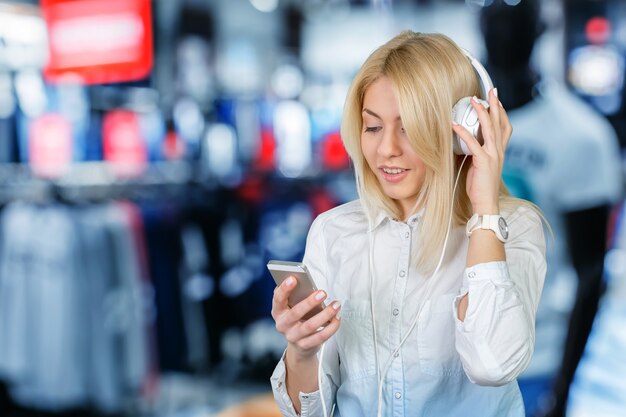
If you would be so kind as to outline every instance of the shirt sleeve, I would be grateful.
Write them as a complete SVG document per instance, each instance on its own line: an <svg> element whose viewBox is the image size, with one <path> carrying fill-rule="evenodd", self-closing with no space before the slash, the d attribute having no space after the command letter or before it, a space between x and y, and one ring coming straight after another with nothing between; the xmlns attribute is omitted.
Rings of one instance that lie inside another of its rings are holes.
<svg viewBox="0 0 626 417"><path fill-rule="evenodd" d="M318 359L322 356L322 389L309 393L300 392L299 397L301 405L301 417L323 417L322 396L329 416L333 407L340 379L338 350L334 337L331 337L324 346L323 355L318 351ZM323 232L323 214L314 221L309 231L303 262L307 267L318 289L324 289L329 295L328 300L334 299L332 288L330 288L326 273L326 251ZM277 365L270 380L276 404L284 417L294 417L298 415L288 394L286 384L286 376L285 353Z"/></svg>
<svg viewBox="0 0 626 417"><path fill-rule="evenodd" d="M510 238L505 245L506 261L483 263L468 268L464 271L463 286L460 295L456 297L453 308L456 325L456 337L455 346L461 358L465 372L470 380L479 385L496 386L503 385L512 381L528 366L534 349L535 333L535 315L543 286L546 271L545 242L542 222L538 215L527 207L519 207L508 219ZM458 303L465 293L469 293L468 305L464 322L458 319Z"/></svg>
<svg viewBox="0 0 626 417"><path fill-rule="evenodd" d="M322 374L322 389L309 393L300 392L299 397L301 405L301 417L323 417L322 394L326 406L328 415L330 415L335 402L335 398L337 390L338 359L337 348L333 337L326 344L324 348ZM271 384L275 401L279 409L284 417L294 417L298 415L288 394L286 384L286 367L283 353L283 356L277 365L271 377Z"/></svg>

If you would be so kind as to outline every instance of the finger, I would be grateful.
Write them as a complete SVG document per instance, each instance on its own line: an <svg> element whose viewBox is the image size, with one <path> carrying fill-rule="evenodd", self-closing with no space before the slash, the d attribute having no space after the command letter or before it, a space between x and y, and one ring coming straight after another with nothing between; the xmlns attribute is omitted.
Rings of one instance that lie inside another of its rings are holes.
<svg viewBox="0 0 626 417"><path fill-rule="evenodd" d="M311 349L319 346L328 340L332 336L334 335L339 328L341 323L340 319L333 318L330 323L321 330L312 335L305 338L299 341L298 345L303 349Z"/></svg>
<svg viewBox="0 0 626 417"><path fill-rule="evenodd" d="M469 131L459 124L455 122L452 122L453 126L452 125L453 129L457 134L464 142L471 151L473 155L478 155L484 152L481 145L473 135Z"/></svg>
<svg viewBox="0 0 626 417"><path fill-rule="evenodd" d="M507 113L502 107L501 112L501 116L500 123L502 134L502 151L505 151L509 141L512 134L513 128Z"/></svg>
<svg viewBox="0 0 626 417"><path fill-rule="evenodd" d="M492 88L488 94L488 101L490 106L489 113L490 118L494 127L494 133L496 133L494 137L494 142L496 149L501 150L501 136L497 134L501 132L495 132L495 128L500 126L502 108L500 102L498 98L498 93L496 88Z"/></svg>
<svg viewBox="0 0 626 417"><path fill-rule="evenodd" d="M288 341L292 343L297 343L302 339L318 332L323 327L329 324L332 319L337 316L340 308L340 303L337 301L326 307L321 311L305 321L301 321L299 324L292 326L285 335Z"/></svg>
<svg viewBox="0 0 626 417"><path fill-rule="evenodd" d="M293 276L290 276L278 286L275 288L273 297L272 306L272 315L275 319L285 310L289 309L288 302L288 298L295 288L297 283L297 279Z"/></svg>
<svg viewBox="0 0 626 417"><path fill-rule="evenodd" d="M302 319L306 314L314 308L320 305L327 296L326 291L320 290L312 293L306 298L292 307L288 314L290 321L298 321Z"/></svg>
<svg viewBox="0 0 626 417"><path fill-rule="evenodd" d="M326 325L337 315L339 311L341 306L338 301L334 301L332 304L324 308L324 310L302 323L299 330L301 331L301 337L305 337L317 332L320 328Z"/></svg>
<svg viewBox="0 0 626 417"><path fill-rule="evenodd" d="M479 119L480 127L484 141L485 147L488 149L495 149L494 136L494 129L493 124L488 111L477 99L474 95L470 101L474 109L477 113Z"/></svg>

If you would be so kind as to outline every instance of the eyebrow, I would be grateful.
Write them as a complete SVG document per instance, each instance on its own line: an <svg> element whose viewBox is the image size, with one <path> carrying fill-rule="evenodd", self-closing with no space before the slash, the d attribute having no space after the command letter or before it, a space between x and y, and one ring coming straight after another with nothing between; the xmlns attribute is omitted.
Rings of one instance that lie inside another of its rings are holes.
<svg viewBox="0 0 626 417"><path fill-rule="evenodd" d="M383 118L374 112L366 108L363 108L363 112L367 113L381 120ZM399 116L397 116L395 120L401 120L401 117Z"/></svg>

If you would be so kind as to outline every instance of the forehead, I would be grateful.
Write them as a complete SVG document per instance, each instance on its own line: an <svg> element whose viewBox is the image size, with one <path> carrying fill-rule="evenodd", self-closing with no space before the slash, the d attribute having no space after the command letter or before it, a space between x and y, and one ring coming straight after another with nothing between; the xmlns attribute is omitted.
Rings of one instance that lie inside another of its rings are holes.
<svg viewBox="0 0 626 417"><path fill-rule="evenodd" d="M399 107L394 85L388 77L383 76L374 81L365 91L362 108L364 116L373 112L382 118L388 118L396 119L399 114Z"/></svg>

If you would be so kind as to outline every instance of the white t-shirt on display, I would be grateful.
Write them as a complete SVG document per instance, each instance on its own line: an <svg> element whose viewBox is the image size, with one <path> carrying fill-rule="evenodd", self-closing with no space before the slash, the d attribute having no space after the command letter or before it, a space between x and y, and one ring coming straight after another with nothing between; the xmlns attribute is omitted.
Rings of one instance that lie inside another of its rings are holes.
<svg viewBox="0 0 626 417"><path fill-rule="evenodd" d="M534 357L524 376L530 377L554 374L561 361L563 346L577 283L577 277L569 256L564 218L564 213L582 210L618 201L622 193L621 174L618 139L610 123L580 99L560 85L542 84L541 89L542 94L529 104L508 112L513 128L513 133L507 149L503 177L513 194L531 200L541 208L554 233L554 240L548 239L547 261L548 267L544 289L536 319L536 341Z"/></svg>

